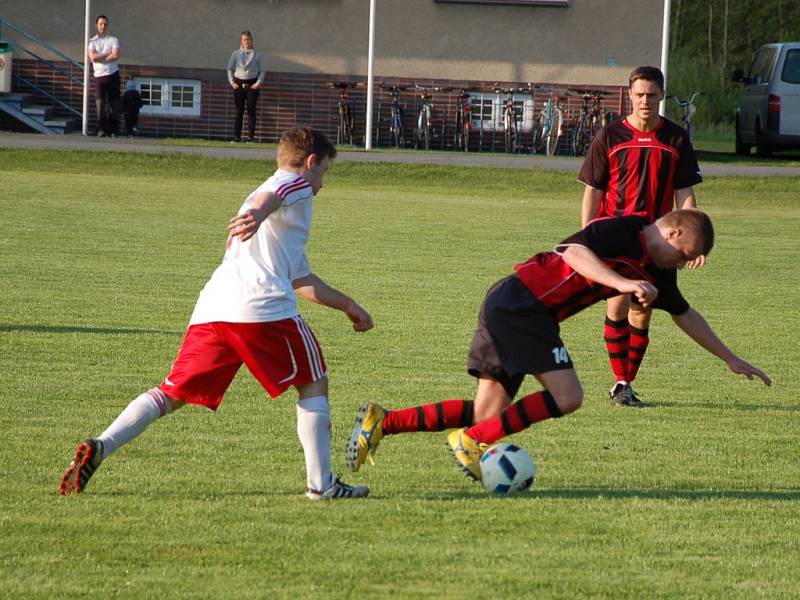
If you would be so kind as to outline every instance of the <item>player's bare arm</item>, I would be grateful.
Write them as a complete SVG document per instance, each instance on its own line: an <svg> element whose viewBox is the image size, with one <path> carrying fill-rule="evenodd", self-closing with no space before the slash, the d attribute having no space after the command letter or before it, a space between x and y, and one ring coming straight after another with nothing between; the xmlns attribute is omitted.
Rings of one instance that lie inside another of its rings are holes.
<svg viewBox="0 0 800 600"><path fill-rule="evenodd" d="M374 325L371 315L353 299L325 283L321 278L312 273L304 277L296 279L292 283L295 292L305 300L320 304L344 312L353 324L353 330L363 332L373 329Z"/></svg>
<svg viewBox="0 0 800 600"><path fill-rule="evenodd" d="M688 336L706 350L722 359L734 373L741 374L751 380L755 377L761 379L765 385L772 385L772 381L764 372L740 358L735 354L721 341L707 322L696 310L690 308L687 312L681 315L674 315L673 320Z"/></svg>
<svg viewBox="0 0 800 600"><path fill-rule="evenodd" d="M584 246L574 244L567 247L562 256L563 260L579 274L599 284L616 289L623 294L634 294L639 302L644 307L649 307L654 301L659 293L653 284L645 280L633 280L625 278L610 269L588 248Z"/></svg>
<svg viewBox="0 0 800 600"><path fill-rule="evenodd" d="M582 201L581 216L581 228L585 228L591 220L595 218L598 212L604 191L588 185L586 185L585 188Z"/></svg>
<svg viewBox="0 0 800 600"><path fill-rule="evenodd" d="M675 191L675 204L677 209L697 209L697 204L694 192L693 187L689 186L689 187L679 189ZM706 261L705 255L702 255L686 263L686 267L689 269L696 269L705 265Z"/></svg>
<svg viewBox="0 0 800 600"><path fill-rule="evenodd" d="M234 216L229 220L228 229L230 235L239 237L241 241L245 241L254 235L263 221L273 212L279 208L281 204L281 198L273 192L261 192L255 196L251 204L251 208L238 215Z"/></svg>

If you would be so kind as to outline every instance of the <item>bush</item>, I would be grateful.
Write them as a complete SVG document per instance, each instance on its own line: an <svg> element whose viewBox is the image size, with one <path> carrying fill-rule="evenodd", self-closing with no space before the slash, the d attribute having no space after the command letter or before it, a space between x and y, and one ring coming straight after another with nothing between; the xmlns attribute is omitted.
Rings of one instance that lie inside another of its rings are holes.
<svg viewBox="0 0 800 600"><path fill-rule="evenodd" d="M684 49L678 49L670 55L667 88L667 94L687 98L695 91L701 91L705 94L694 99L697 110L694 117L694 124L697 129L717 129L728 130L734 123L736 110L742 85L731 81L729 72L723 73L714 65L709 65L704 57L699 57ZM677 122L681 122L682 110L672 99L667 102L667 116Z"/></svg>

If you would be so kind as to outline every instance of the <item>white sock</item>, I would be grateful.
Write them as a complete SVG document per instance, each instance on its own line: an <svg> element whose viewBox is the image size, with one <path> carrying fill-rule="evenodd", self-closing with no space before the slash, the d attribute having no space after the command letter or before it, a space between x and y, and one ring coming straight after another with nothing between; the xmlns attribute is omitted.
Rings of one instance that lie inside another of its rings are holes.
<svg viewBox="0 0 800 600"><path fill-rule="evenodd" d="M158 388L154 388L132 400L107 429L97 438L102 444L102 455L103 459L142 433L154 421L172 411L173 407L168 396Z"/></svg>
<svg viewBox="0 0 800 600"><path fill-rule="evenodd" d="M307 485L310 490L325 491L332 485L333 480L331 472L331 422L328 402L326 396L317 396L299 400L297 404L297 433L304 451L307 473Z"/></svg>

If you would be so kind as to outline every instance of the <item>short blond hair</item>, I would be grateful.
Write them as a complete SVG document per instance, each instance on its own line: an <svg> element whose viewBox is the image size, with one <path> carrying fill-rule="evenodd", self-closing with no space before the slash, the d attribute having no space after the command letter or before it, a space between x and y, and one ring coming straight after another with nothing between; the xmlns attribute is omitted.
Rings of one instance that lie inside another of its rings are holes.
<svg viewBox="0 0 800 600"><path fill-rule="evenodd" d="M320 161L325 158L334 159L337 153L336 148L322 132L308 127L295 127L285 132L279 142L277 154L277 162L279 167L302 167L309 155L315 154Z"/></svg>

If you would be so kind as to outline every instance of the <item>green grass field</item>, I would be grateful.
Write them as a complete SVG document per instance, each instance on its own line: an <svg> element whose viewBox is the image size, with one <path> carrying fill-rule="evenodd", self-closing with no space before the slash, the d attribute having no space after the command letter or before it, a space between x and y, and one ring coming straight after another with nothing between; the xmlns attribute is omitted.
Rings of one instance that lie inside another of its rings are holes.
<svg viewBox="0 0 800 600"><path fill-rule="evenodd" d="M58 497L58 481L79 440L100 433L132 398L161 381L174 358L198 292L223 255L226 221L252 189L273 171L273 163L184 157L0 150L1 213L0 372L2 486L0 490L0 596L14 598L93 597L160 598L464 598L795 598L800 596L800 504L798 335L800 178L710 178L696 190L702 206L716 219L717 246L704 270L680 273L684 293L732 348L775 378L772 389L734 375L685 337L664 313L654 316L652 342L636 387L649 405L643 409L611 409L605 392L611 384L602 337L603 306L595 306L563 324L563 335L586 389L585 406L573 416L540 424L511 439L529 449L539 469L535 488L525 496L493 499L461 475L445 450L443 433L385 437L374 465L344 479L372 487L367 500L312 504L304 498L303 455L295 433L294 393L270 401L246 371L239 374L217 414L191 407L164 419L105 462L83 496ZM358 407L368 399L393 407L473 395L474 383L463 367L479 304L487 287L518 263L576 230L582 189L572 173L341 163L330 172L317 202L309 254L315 273L359 300L375 317L375 330L356 335L343 315L312 304L300 308L320 338L330 369L336 470L345 472L343 448Z"/></svg>

